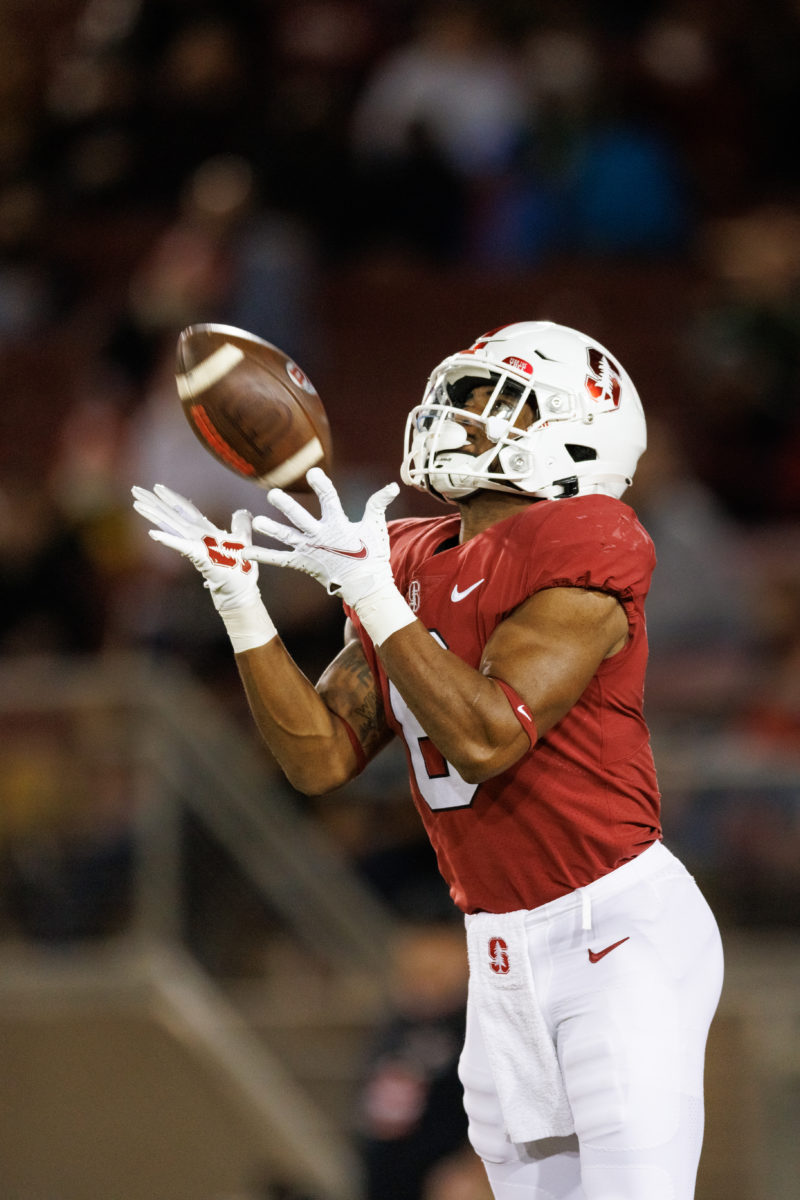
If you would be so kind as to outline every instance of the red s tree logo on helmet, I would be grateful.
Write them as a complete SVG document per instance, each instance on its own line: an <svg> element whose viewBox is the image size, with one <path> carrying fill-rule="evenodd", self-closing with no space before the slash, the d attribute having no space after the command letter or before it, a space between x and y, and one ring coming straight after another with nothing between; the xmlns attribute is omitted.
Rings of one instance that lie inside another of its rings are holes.
<svg viewBox="0 0 800 1200"><path fill-rule="evenodd" d="M594 401L601 405L604 410L618 407L620 402L620 369L615 362L597 348L592 347L588 348L589 372L586 377L585 384L587 390Z"/></svg>
<svg viewBox="0 0 800 1200"><path fill-rule="evenodd" d="M491 970L497 974L507 974L510 969L507 944L504 939L497 937L493 937L489 939L488 947Z"/></svg>

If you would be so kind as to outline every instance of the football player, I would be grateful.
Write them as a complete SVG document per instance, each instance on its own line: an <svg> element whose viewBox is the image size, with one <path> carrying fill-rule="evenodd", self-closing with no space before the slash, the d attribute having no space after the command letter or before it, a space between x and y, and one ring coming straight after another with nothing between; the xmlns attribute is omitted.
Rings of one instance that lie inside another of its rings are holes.
<svg viewBox="0 0 800 1200"><path fill-rule="evenodd" d="M435 367L421 402L409 415L401 479L456 508L438 517L385 521L396 484L372 495L360 520L347 519L331 481L317 468L307 474L321 505L318 519L280 490L267 494L281 518L256 516L251 527L287 548L253 546L249 513L235 513L230 532L214 528L192 504L162 486L135 490L136 508L156 526L150 535L189 557L202 573L226 626L257 727L295 788L316 795L349 781L395 735L405 745L412 793L455 903L465 916L470 973L467 1029L460 1067L471 1137L497 1200L685 1200L693 1196L703 1130L703 1066L706 1038L722 985L722 955L717 924L692 877L662 842L657 781L642 705L647 650L644 605L655 557L651 541L622 497L647 442L642 405L630 377L603 346L578 331L548 322L521 322L493 330ZM308 572L343 602L347 618L345 646L313 687L284 649L258 592L257 562Z"/></svg>

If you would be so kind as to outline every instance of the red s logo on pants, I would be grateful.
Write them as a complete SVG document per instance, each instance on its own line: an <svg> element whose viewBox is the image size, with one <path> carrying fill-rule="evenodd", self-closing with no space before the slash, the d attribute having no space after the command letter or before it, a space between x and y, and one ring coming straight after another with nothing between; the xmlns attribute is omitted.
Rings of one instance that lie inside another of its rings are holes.
<svg viewBox="0 0 800 1200"><path fill-rule="evenodd" d="M507 945L503 938L493 937L489 941L489 957L491 970L498 974L507 974L510 968Z"/></svg>

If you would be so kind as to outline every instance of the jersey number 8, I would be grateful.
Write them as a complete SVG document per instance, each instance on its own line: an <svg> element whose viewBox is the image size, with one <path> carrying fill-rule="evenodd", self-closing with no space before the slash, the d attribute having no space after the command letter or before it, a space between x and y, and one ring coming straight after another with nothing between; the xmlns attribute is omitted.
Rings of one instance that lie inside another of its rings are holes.
<svg viewBox="0 0 800 1200"><path fill-rule="evenodd" d="M412 713L395 685L390 680L389 687L390 705L395 718L402 728L404 739L410 755L413 773L419 791L431 810L435 811L468 807L471 803L479 785L468 783L444 757L428 736L416 716ZM446 648L445 644L436 633L431 634Z"/></svg>

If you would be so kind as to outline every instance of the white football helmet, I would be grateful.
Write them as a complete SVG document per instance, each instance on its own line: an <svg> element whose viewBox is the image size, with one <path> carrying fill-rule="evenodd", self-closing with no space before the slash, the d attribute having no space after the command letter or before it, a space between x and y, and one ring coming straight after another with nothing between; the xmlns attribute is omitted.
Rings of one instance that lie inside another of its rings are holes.
<svg viewBox="0 0 800 1200"><path fill-rule="evenodd" d="M405 483L451 502L483 489L525 494L553 500L590 492L620 497L632 480L638 459L646 446L646 424L639 396L629 376L602 345L576 330L544 320L509 324L484 334L469 348L444 359L430 375L422 402L408 414L401 476ZM492 448L480 454L469 453L464 417L455 416L473 387L493 385L493 390L481 414L470 411L469 423L482 424ZM533 410L533 421L523 429L514 427L526 404Z"/></svg>

